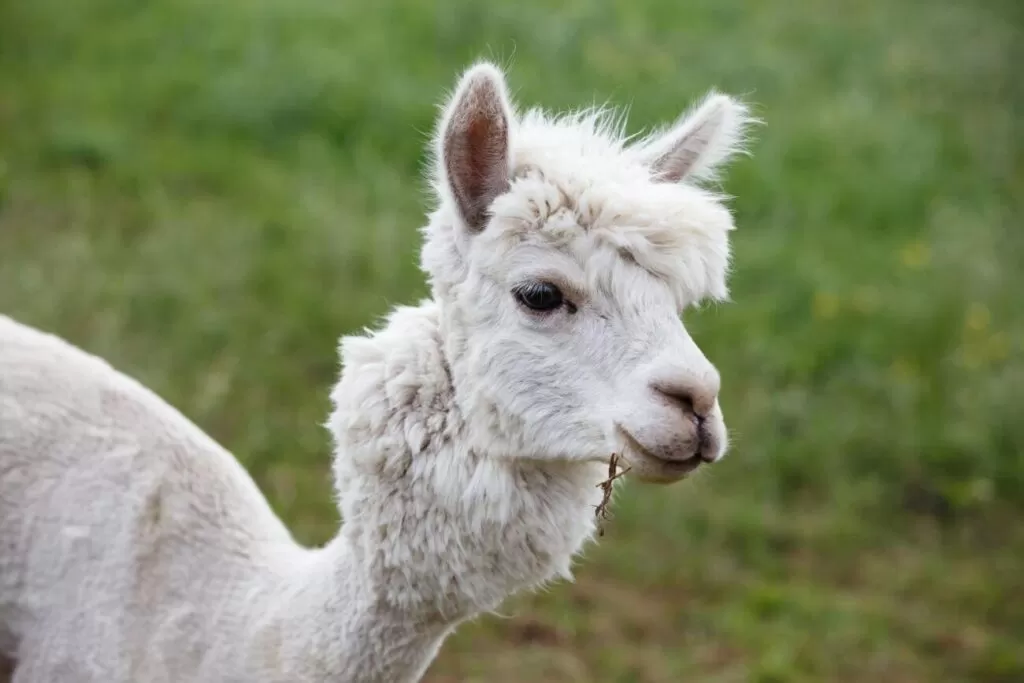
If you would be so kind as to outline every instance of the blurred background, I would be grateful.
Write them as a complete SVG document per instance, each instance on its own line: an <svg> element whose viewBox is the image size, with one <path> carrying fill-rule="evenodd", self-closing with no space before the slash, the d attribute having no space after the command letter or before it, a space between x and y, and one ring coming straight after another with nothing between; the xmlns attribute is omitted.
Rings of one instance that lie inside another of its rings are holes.
<svg viewBox="0 0 1024 683"><path fill-rule="evenodd" d="M424 205L423 146L444 93L471 60L488 56L506 64L520 103L558 109L606 101L630 109L631 132L669 121L712 86L748 98L764 120L749 158L736 162L724 180L737 216L733 302L686 315L688 327L723 374L723 405L735 442L729 458L692 481L664 489L626 484L601 545L588 550L575 582L511 601L500 612L462 628L432 666L428 682L925 681L1024 681L1024 373L1024 81L1020 76L1024 11L1017 0L760 0L381 1L307 0L0 0L0 311L64 336L145 382L237 454L303 542L321 543L336 531L325 419L339 336L376 323L389 307L427 293L416 266Z"/></svg>

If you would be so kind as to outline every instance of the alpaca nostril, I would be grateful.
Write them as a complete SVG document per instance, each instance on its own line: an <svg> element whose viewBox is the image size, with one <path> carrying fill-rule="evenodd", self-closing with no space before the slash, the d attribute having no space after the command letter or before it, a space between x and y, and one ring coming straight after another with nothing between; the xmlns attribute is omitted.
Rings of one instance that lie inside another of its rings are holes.
<svg viewBox="0 0 1024 683"><path fill-rule="evenodd" d="M651 382L651 388L674 404L680 406L685 415L693 417L699 426L703 424L708 415L714 410L717 396L716 388L710 386L706 387L700 386L692 382L670 381L657 381Z"/></svg>
<svg viewBox="0 0 1024 683"><path fill-rule="evenodd" d="M688 391L670 388L656 385L654 388L673 403L681 407L684 413L696 417L699 424L704 418L696 412L692 394Z"/></svg>

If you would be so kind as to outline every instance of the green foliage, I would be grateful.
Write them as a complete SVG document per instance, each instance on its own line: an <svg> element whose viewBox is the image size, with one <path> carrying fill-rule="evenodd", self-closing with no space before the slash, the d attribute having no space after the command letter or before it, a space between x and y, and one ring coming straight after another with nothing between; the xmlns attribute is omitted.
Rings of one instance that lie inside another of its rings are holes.
<svg viewBox="0 0 1024 683"><path fill-rule="evenodd" d="M1007 681L1024 679L1024 533L1020 528L1024 498L1024 352L1024 146L1024 87L1012 58L1024 38L1015 2L993 2L653 0L331 2L327 0L152 0L0 2L0 311L68 337L150 385L237 453L302 540L319 543L335 529L323 419L336 366L336 337L374 323L391 306L426 294L416 262L425 195L422 150L440 98L461 68L480 55L507 62L521 102L559 108L604 101L630 108L633 131L670 119L711 86L750 97L763 121L751 158L738 161L724 182L738 216L732 303L690 314L686 322L724 376L723 404L735 444L727 460L691 483L655 490L627 484L601 546L588 552L577 583L521 599L463 629L446 647L427 680L442 681Z"/></svg>

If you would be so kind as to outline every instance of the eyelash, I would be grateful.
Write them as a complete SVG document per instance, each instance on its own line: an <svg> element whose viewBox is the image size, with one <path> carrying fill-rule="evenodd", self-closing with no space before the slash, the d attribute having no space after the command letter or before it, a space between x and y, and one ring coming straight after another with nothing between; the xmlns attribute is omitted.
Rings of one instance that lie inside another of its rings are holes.
<svg viewBox="0 0 1024 683"><path fill-rule="evenodd" d="M544 314L553 312L563 307L571 314L577 312L577 306L566 299L560 288L549 282L535 281L521 285L513 290L513 294L520 305L534 312Z"/></svg>

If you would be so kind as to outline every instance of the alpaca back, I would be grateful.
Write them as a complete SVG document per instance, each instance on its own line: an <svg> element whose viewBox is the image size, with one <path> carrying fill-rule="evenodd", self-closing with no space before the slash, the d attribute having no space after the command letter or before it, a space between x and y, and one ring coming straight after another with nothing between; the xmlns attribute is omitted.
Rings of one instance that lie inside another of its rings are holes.
<svg viewBox="0 0 1024 683"><path fill-rule="evenodd" d="M0 653L31 669L33 659L44 658L39 670L75 672L76 680L163 680L167 671L190 669L214 627L229 629L232 621L243 619L237 607L246 603L242 591L259 590L259 581L273 581L275 573L299 550L241 465L180 413L138 383L64 341L0 316Z"/></svg>

